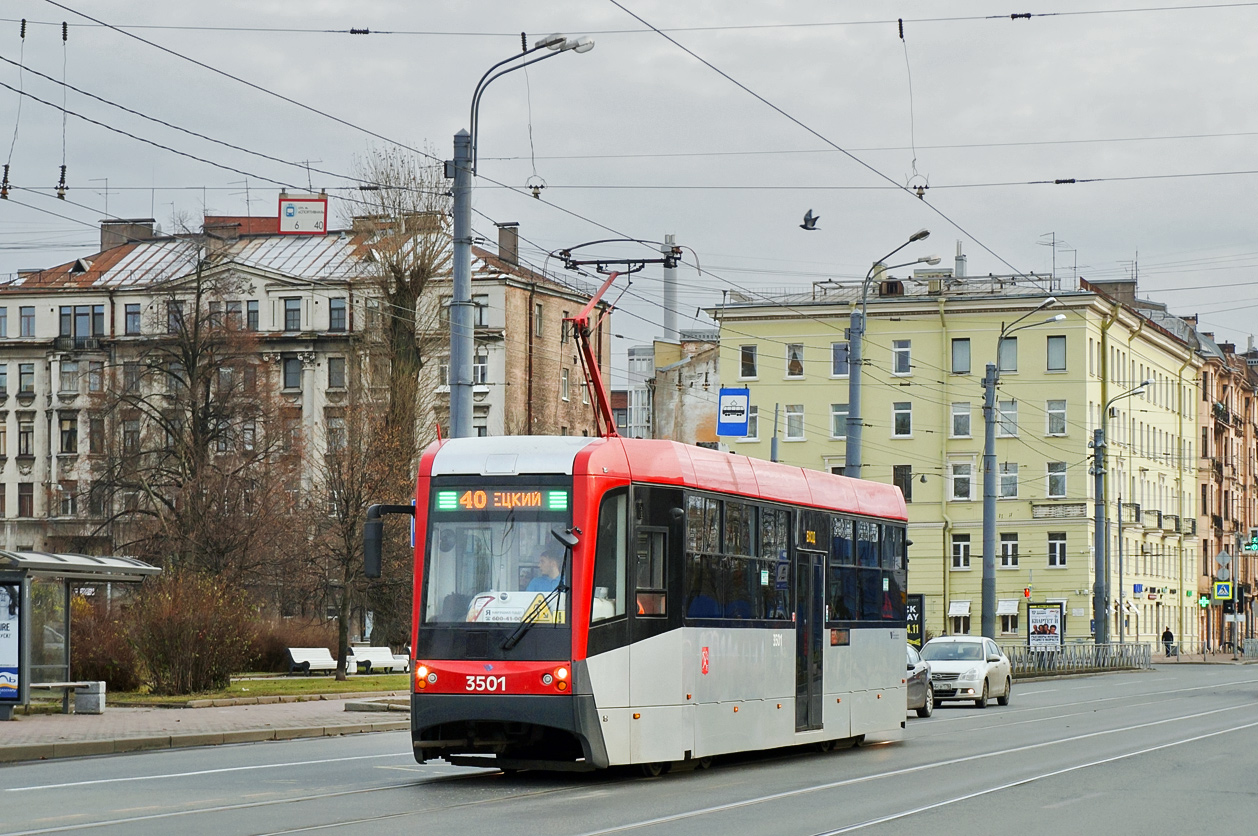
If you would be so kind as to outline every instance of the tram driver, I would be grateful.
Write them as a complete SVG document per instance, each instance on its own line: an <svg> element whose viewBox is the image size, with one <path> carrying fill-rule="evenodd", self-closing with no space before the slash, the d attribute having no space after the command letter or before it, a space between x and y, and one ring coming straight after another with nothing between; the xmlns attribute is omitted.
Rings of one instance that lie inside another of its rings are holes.
<svg viewBox="0 0 1258 836"><path fill-rule="evenodd" d="M525 591L552 592L557 588L560 581L561 559L556 553L556 549L552 546L548 546L538 559L538 572L528 583Z"/></svg>

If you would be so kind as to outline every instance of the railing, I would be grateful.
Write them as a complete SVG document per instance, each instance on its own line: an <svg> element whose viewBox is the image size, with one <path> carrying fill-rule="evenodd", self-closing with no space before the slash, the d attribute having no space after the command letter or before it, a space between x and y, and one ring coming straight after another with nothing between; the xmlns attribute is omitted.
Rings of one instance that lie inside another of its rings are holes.
<svg viewBox="0 0 1258 836"><path fill-rule="evenodd" d="M1002 645L1002 649L1011 661L1014 675L1019 677L1128 669L1149 669L1152 663L1151 646L1145 643L1128 642L1099 645L1092 643L1065 644L1058 650L1034 650L1024 645Z"/></svg>

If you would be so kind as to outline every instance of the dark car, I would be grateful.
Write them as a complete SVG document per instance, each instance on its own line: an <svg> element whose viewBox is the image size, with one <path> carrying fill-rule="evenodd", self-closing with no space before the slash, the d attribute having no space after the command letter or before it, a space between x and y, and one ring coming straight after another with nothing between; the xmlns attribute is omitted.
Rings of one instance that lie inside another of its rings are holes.
<svg viewBox="0 0 1258 836"><path fill-rule="evenodd" d="M917 650L911 645L907 645L907 671L906 684L908 710L915 710L918 716L924 718L931 716L934 706L934 691L931 679L931 668L929 663L922 659Z"/></svg>

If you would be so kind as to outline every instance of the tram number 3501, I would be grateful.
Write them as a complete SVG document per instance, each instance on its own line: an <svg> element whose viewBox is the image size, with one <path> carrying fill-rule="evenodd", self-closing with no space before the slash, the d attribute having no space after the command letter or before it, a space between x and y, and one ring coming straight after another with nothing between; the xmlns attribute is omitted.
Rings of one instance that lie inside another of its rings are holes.
<svg viewBox="0 0 1258 836"><path fill-rule="evenodd" d="M466 677L466 690L470 692L492 691L506 691L506 676L472 676L470 675Z"/></svg>

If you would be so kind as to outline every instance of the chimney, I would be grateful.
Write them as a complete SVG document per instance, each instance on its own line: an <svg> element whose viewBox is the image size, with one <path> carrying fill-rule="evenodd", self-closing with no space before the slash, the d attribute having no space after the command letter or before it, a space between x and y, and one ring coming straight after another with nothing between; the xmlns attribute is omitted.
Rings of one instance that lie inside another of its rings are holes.
<svg viewBox="0 0 1258 836"><path fill-rule="evenodd" d="M518 265L519 261L518 253L519 245L518 222L504 222L495 224L499 230L498 237L498 257L507 264Z"/></svg>
<svg viewBox="0 0 1258 836"><path fill-rule="evenodd" d="M967 258L962 251L962 243L959 239L956 243L956 251L954 273L954 277L962 279L966 277Z"/></svg>
<svg viewBox="0 0 1258 836"><path fill-rule="evenodd" d="M100 246L102 252L125 244L152 239L154 235L154 226L155 220L151 218L143 219L107 219L100 221L101 235Z"/></svg>

